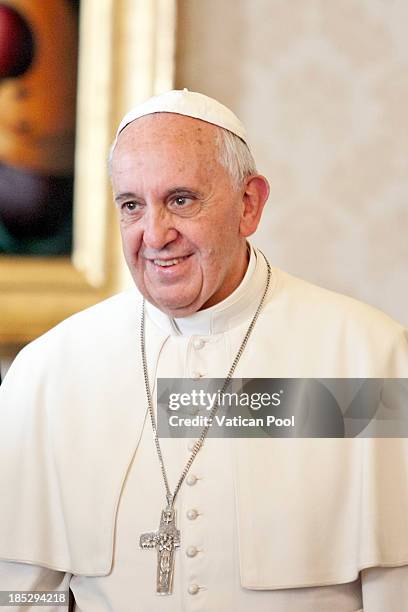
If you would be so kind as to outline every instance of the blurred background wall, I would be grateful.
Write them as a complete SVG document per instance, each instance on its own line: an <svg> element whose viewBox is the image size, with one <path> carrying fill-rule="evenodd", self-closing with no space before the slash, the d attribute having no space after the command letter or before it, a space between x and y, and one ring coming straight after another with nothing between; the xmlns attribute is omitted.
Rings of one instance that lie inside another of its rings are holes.
<svg viewBox="0 0 408 612"><path fill-rule="evenodd" d="M269 255L274 265L328 288L348 294L377 306L401 321L408 323L408 40L406 32L408 5L404 0L179 0L176 67L176 86L201 91L232 107L247 126L259 170L270 179L271 193L263 221L254 241Z"/></svg>
<svg viewBox="0 0 408 612"><path fill-rule="evenodd" d="M120 117L134 104L172 87L193 89L215 97L233 109L246 125L259 170L268 177L272 190L262 224L254 239L276 266L328 288L348 294L379 307L398 320L408 323L408 112L408 38L406 34L408 3L402 0L87 0L81 6L80 66L80 95L79 114L81 129L78 140L81 144L76 170L80 177L76 206L79 217L96 184L102 184L108 147ZM115 269L106 290L109 294L127 287L131 282L122 260L112 213L106 219L105 242L101 239L94 248L115 250L108 270ZM87 86L96 100L105 100L101 113L81 93ZM82 242L92 231L91 223L77 232ZM111 207L108 182L99 191L106 194L105 209ZM104 60L95 42L105 50ZM96 139L103 129L107 135ZM94 144L87 148L93 133Z"/></svg>

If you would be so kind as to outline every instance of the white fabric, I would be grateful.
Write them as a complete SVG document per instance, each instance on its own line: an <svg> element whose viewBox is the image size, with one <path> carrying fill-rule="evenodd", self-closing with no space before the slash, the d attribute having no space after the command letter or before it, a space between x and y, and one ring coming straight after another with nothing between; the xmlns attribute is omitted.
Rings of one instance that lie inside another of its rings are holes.
<svg viewBox="0 0 408 612"><path fill-rule="evenodd" d="M0 561L0 590L5 591L68 591L71 575L40 567L26 564L3 562ZM56 606L48 606L44 608L29 606L1 606L2 612L38 612L42 610L46 610L46 612L66 612L66 607Z"/></svg>
<svg viewBox="0 0 408 612"><path fill-rule="evenodd" d="M198 456L190 474L198 478L194 485L184 484L177 505L178 523L182 536L182 546L176 554L174 593L170 598L160 598L155 594L156 574L156 551L140 550L136 544L141 533L157 529L164 498L160 472L152 440L150 423L146 420L142 436L122 493L117 518L114 559L111 573L105 577L73 577L71 583L77 604L76 612L108 612L112 609L122 612L153 612L159 611L183 612L191 609L203 611L230 612L246 612L252 608L258 612L284 612L324 612L353 612L362 607L361 585L359 579L350 584L314 588L267 591L242 588L240 579L239 554L234 487L231 439L209 439ZM185 352L197 353L188 337L172 342L166 343L160 356L158 376L173 376L185 371ZM190 441L162 439L162 444L171 483L175 483L187 455ZM221 360L213 361L216 353L224 354L223 340L219 340L199 350L205 353L200 361L210 358L214 368ZM187 588L196 584L199 588L198 593L191 595ZM189 557L187 553L193 545L198 551L194 557ZM198 514L196 519L188 519L188 513L195 509ZM135 589L133 599L129 593L130 585Z"/></svg>
<svg viewBox="0 0 408 612"><path fill-rule="evenodd" d="M375 568L364 570L361 574L361 579L347 585L274 592L273 609L271 605L267 610L275 612L304 612L309 609L313 612L408 612L408 566L396 568ZM37 566L0 562L0 588L11 590L67 590L71 575L45 569ZM142 596L135 593L130 612L146 612ZM38 608L13 606L1 608L6 612L36 612ZM76 608L76 612L86 612L93 609L88 606L95 605L88 601L82 609ZM110 612L126 612L126 608L113 607L109 608ZM47 607L47 612L62 612L60 607ZM165 599L156 600L155 612L164 603ZM363 601L364 608L355 609L355 601ZM262 595L265 599L271 597L272 593L264 591ZM103 602L96 612L103 612L105 603ZM199 604L194 607L190 605L188 609L201 610ZM185 608L175 608L179 612L184 612ZM275 594L279 594L281 601L280 604ZM221 608L217 605L216 611L220 612Z"/></svg>
<svg viewBox="0 0 408 612"><path fill-rule="evenodd" d="M208 122L228 130L238 136L245 142L247 142L247 136L245 128L241 122L231 110L216 100L200 93L185 90L173 90L151 98L130 110L123 118L120 123L117 131L115 140L112 148L115 148L119 134L125 127L138 118L151 114L162 112L173 113L188 116Z"/></svg>
<svg viewBox="0 0 408 612"><path fill-rule="evenodd" d="M139 532L157 528L163 496L151 435L145 424L146 408L138 347L139 296L132 290L71 318L24 350L14 364L0 390L1 421L0 456L0 489L9 493L0 506L0 558L42 565L75 575L71 582L82 612L108 609L135 610L135 600L143 612L154 609L155 552L138 550ZM299 612L326 609L352 612L362 607L358 576L361 569L379 566L403 566L408 564L408 454L406 440L209 440L192 469L202 478L192 487L184 486L178 504L185 543L177 555L175 596L160 601L161 609L242 610L253 605ZM407 344L403 328L378 311L354 301L319 289L275 269L268 303L237 370L237 376L256 377L406 376L408 369ZM235 354L262 291L266 269L259 254L239 289L216 308L192 316L192 321L172 322L153 307L148 308L147 328L149 376L192 376L195 371L206 376L223 376ZM176 479L187 453L184 442L164 441L171 483ZM186 518L185 511L197 504L202 512L195 522ZM202 549L194 558L185 557L185 546L194 544ZM186 592L192 581L201 587L195 596ZM205 341L200 350L193 346L197 336ZM399 609L393 604L384 609L404 611L401 598ZM179 335L181 326L189 335Z"/></svg>

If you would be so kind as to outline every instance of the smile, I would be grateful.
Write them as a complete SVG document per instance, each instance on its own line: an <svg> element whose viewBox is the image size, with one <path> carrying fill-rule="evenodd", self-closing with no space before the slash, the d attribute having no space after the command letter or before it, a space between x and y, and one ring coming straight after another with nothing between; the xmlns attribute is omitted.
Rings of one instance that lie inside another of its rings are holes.
<svg viewBox="0 0 408 612"><path fill-rule="evenodd" d="M187 259L190 255L185 256L171 259L165 259L167 260L161 259L154 259L153 262L156 265L162 267L170 267L180 263Z"/></svg>

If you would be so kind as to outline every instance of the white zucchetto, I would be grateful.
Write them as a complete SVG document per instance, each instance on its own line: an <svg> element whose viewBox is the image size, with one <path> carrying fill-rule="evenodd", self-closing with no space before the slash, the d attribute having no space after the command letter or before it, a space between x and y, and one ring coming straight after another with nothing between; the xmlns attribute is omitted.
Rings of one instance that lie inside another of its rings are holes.
<svg viewBox="0 0 408 612"><path fill-rule="evenodd" d="M137 119L150 114L165 112L183 115L202 120L228 130L238 136L247 144L247 138L246 131L242 123L231 110L216 100L200 93L188 91L186 88L182 90L172 90L160 95L152 97L132 109L124 116L119 125L112 148L112 152L116 145L118 137L122 130L128 125Z"/></svg>

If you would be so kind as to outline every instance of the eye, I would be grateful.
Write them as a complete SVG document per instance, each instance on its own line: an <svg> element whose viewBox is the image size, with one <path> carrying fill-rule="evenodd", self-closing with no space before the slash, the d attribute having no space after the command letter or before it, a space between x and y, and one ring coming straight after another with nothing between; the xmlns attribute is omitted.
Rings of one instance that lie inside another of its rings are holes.
<svg viewBox="0 0 408 612"><path fill-rule="evenodd" d="M127 212L131 212L135 211L139 209L139 205L136 203L138 202L130 201L122 204L121 209Z"/></svg>
<svg viewBox="0 0 408 612"><path fill-rule="evenodd" d="M168 206L171 212L177 215L184 217L188 217L193 216L199 211L200 207L200 202L199 198L195 195L191 193L181 193L178 195L174 193L168 202Z"/></svg>
<svg viewBox="0 0 408 612"><path fill-rule="evenodd" d="M180 207L185 206L190 200L191 199L183 196L178 196L174 201L175 204Z"/></svg>
<svg viewBox="0 0 408 612"><path fill-rule="evenodd" d="M170 202L170 207L177 210L188 209L192 208L196 200L193 196L189 195L179 195L173 197Z"/></svg>

